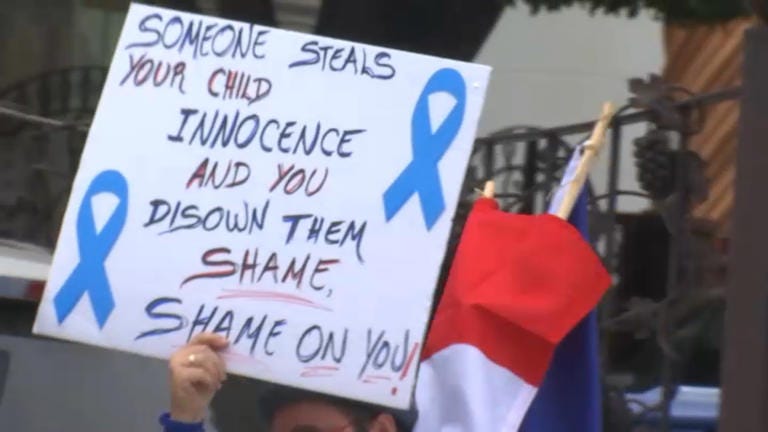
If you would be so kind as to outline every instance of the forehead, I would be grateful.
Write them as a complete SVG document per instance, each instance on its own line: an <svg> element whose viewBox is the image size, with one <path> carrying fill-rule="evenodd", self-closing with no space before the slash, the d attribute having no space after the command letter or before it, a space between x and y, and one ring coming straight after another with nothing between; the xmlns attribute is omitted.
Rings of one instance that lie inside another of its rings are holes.
<svg viewBox="0 0 768 432"><path fill-rule="evenodd" d="M330 403L319 401L303 401L284 406L275 413L272 423L272 432L297 432L301 426L311 426L322 431L338 429L343 427L350 423L350 418L341 410Z"/></svg>

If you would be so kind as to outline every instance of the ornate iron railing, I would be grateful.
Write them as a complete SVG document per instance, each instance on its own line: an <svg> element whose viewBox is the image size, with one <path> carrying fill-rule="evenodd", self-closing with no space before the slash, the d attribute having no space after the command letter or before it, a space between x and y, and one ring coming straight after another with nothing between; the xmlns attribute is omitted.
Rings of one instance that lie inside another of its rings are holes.
<svg viewBox="0 0 768 432"><path fill-rule="evenodd" d="M599 306L607 431L626 431L654 424L654 430L669 430L671 425L670 406L684 375L696 338L707 338L716 345L722 336L718 325L724 304L723 286L724 252L718 249L706 222L692 217L689 210L707 195L702 159L688 149L688 140L700 130L704 108L740 97L739 87L707 94L693 95L683 89L667 85L653 76L648 80L631 80L630 86L633 96L618 112L612 123L608 145L602 157L608 159L608 173L602 194L592 180L588 181L591 239L616 281ZM545 129L526 126L508 128L479 140L467 175L451 246L458 240L462 221L483 182L489 179L495 180L502 209L523 213L545 212L549 196L559 182L571 151L590 134L594 121ZM650 213L638 217L642 220L657 218L657 240L665 240L666 263L648 270L665 274L667 278L656 278L655 296L632 290L647 284L633 282L631 273L625 269L638 263L627 263L628 249L642 246L651 239L628 239L626 235L633 216L618 214L618 199L623 196L639 197L649 201ZM635 370L620 370L615 361L617 346L632 344L626 339L640 334L655 343L659 353L654 363L634 364ZM621 190L619 186L619 167L627 145L632 146L641 189ZM659 403L649 406L626 396L628 392L644 390L656 386L661 388ZM648 133L633 141L625 140L625 128L632 125L647 125ZM704 373L715 387L719 373L719 358Z"/></svg>

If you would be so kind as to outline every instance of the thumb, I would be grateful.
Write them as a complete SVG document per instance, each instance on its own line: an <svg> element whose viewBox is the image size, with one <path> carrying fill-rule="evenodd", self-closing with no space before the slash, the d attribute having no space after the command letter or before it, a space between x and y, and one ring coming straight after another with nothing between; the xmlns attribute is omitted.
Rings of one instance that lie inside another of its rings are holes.
<svg viewBox="0 0 768 432"><path fill-rule="evenodd" d="M215 350L221 350L226 348L229 344L228 340L221 335L213 333L202 333L197 335L190 340L190 344L206 345Z"/></svg>
<svg viewBox="0 0 768 432"><path fill-rule="evenodd" d="M222 350L228 347L229 345L229 341L223 336L219 335L215 335L215 336L216 337L211 340L209 345L212 349L217 350Z"/></svg>

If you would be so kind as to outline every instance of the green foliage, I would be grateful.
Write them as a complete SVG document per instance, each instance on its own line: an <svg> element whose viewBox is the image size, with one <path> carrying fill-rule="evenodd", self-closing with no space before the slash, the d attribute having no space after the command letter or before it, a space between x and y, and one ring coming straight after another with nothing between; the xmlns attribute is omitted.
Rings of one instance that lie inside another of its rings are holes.
<svg viewBox="0 0 768 432"><path fill-rule="evenodd" d="M612 15L625 15L631 17L637 16L639 12L646 9L657 13L659 17L669 22L681 21L712 22L724 21L750 14L745 0L504 0L513 7L522 4L529 6L533 14L543 11L554 11L578 5L587 7L593 14L600 13Z"/></svg>

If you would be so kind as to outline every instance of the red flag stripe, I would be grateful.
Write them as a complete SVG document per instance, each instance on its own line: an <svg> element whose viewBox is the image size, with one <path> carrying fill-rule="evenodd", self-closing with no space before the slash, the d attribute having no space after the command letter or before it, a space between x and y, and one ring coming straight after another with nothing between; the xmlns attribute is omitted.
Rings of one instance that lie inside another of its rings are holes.
<svg viewBox="0 0 768 432"><path fill-rule="evenodd" d="M468 218L444 292L425 344L424 359L453 344L467 344L475 346L494 363L508 369L532 385L540 385L557 343L594 307L610 284L610 277L589 244L584 241L578 231L565 221L549 215L535 216L514 215L499 211L495 200L479 199Z"/></svg>

